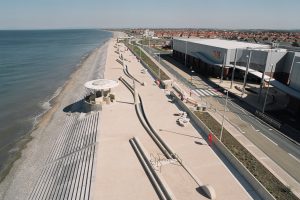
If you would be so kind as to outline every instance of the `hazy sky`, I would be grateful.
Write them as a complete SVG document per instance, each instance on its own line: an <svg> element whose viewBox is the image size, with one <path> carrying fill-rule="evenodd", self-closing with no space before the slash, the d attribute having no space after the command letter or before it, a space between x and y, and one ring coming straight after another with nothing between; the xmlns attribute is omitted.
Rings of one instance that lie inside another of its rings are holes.
<svg viewBox="0 0 300 200"><path fill-rule="evenodd" d="M0 29L33 29L40 28L44 29L53 28L91 28L95 27L100 28L148 27L153 28L167 27L226 28L259 28L282 29L300 29L300 0L148 0L146 1L140 0L49 0L0 0Z"/></svg>

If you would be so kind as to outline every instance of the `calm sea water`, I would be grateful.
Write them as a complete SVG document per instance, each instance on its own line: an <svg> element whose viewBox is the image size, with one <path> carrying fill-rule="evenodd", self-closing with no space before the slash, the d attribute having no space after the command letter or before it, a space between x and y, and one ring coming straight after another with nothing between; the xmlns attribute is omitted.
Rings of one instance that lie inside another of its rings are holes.
<svg viewBox="0 0 300 200"><path fill-rule="evenodd" d="M34 31L0 31L0 171L8 159L14 156L16 148L14 144L18 141L31 130L37 116L44 112L46 108L45 104L64 83L80 62L82 58L94 49L100 46L111 37L111 33L99 30L38 30Z"/></svg>

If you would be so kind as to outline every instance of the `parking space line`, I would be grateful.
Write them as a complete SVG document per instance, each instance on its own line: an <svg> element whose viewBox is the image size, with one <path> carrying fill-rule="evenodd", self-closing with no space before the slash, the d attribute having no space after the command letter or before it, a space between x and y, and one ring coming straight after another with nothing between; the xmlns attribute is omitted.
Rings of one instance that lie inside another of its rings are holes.
<svg viewBox="0 0 300 200"><path fill-rule="evenodd" d="M278 144L273 141L269 138L263 134L260 134L263 136L275 145L278 146Z"/></svg>
<svg viewBox="0 0 300 200"><path fill-rule="evenodd" d="M296 161L300 163L300 160L293 155L294 154L288 153L291 157L293 157Z"/></svg>

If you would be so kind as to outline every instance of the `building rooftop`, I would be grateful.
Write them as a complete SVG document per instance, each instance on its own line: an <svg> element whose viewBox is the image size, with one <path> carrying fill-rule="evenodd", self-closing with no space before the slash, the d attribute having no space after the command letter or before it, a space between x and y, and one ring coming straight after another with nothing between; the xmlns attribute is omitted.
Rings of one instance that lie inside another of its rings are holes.
<svg viewBox="0 0 300 200"><path fill-rule="evenodd" d="M209 46L213 46L226 49L246 48L257 48L270 49L270 45L260 44L253 43L243 42L232 40L214 39L209 39L191 38L175 38L173 39L180 40L195 43L196 43Z"/></svg>
<svg viewBox="0 0 300 200"><path fill-rule="evenodd" d="M100 79L96 79L98 80L94 80L86 82L84 86L88 89L96 91L107 90L118 86L119 84L119 82L114 80Z"/></svg>

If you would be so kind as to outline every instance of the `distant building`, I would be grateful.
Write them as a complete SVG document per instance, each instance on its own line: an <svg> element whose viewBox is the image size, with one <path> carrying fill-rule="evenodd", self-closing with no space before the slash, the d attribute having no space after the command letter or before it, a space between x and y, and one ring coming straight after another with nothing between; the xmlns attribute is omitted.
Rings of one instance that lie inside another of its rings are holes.
<svg viewBox="0 0 300 200"><path fill-rule="evenodd" d="M287 51L287 49L279 48L275 48L270 45L243 42L231 40L215 39L207 39L173 38L173 56L182 62L189 68L200 74L216 77L221 77L223 67L223 79L230 79L235 65L236 67L235 78L242 79L245 73L246 68L250 53L251 51L251 58L249 64L248 82L250 80L263 84L262 77L265 81L269 81L268 76L272 76L275 80L269 82L277 89L285 93L289 96L290 108L299 112L300 114L300 79L296 77L300 77L300 52Z"/></svg>
<svg viewBox="0 0 300 200"><path fill-rule="evenodd" d="M154 31L150 31L149 29L146 29L144 32L143 36L146 37L154 37L155 33Z"/></svg>

